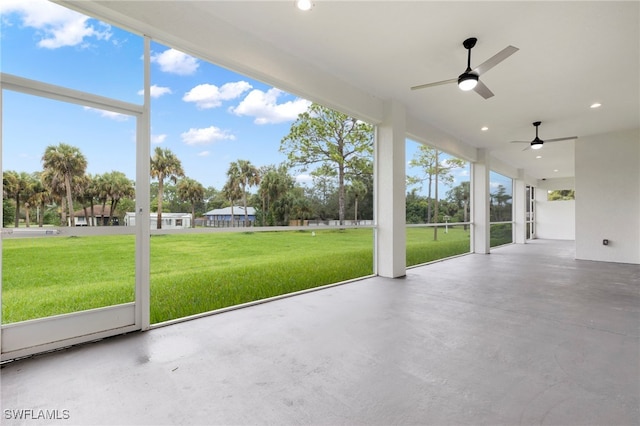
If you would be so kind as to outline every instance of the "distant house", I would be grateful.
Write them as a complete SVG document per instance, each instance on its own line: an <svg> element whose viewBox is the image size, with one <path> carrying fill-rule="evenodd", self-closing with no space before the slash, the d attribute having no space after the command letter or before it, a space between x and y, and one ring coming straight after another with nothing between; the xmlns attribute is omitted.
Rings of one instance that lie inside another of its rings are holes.
<svg viewBox="0 0 640 426"><path fill-rule="evenodd" d="M105 204L104 211L102 205L94 205L93 210L93 217L90 215L92 214L91 207L86 207L86 214L84 209L78 210L74 212L75 221L75 226L107 226L111 212L110 206L106 205ZM112 224L117 226L119 223L119 219L115 214L112 218ZM68 216L67 221L70 227L70 219Z"/></svg>
<svg viewBox="0 0 640 426"><path fill-rule="evenodd" d="M168 213L162 212L162 229L186 229L191 227L192 219L192 215L189 213ZM124 219L125 226L135 226L135 212L126 212ZM150 229L157 229L157 213L150 213Z"/></svg>
<svg viewBox="0 0 640 426"><path fill-rule="evenodd" d="M245 211L243 206L233 206L233 223L232 220L232 207L227 207L220 209L216 209L209 211L204 214L205 218L204 226L223 227L232 227L253 226L256 219L256 215L255 208L251 207L247 207L247 219L249 223L244 224L245 216Z"/></svg>

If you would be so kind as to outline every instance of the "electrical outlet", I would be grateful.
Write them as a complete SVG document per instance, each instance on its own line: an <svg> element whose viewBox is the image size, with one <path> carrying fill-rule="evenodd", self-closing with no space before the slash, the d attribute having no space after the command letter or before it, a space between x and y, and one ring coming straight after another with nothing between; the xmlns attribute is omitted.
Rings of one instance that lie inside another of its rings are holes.
<svg viewBox="0 0 640 426"><path fill-rule="evenodd" d="M609 240L607 239L603 239L603 245L609 245Z"/></svg>

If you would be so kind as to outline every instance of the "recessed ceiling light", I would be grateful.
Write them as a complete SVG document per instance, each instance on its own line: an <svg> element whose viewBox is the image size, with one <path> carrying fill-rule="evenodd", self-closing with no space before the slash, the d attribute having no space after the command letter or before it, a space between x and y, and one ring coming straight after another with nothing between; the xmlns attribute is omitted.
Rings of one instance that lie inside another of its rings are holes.
<svg viewBox="0 0 640 426"><path fill-rule="evenodd" d="M483 131L487 131L488 129L488 127L486 126L484 126L480 129Z"/></svg>
<svg viewBox="0 0 640 426"><path fill-rule="evenodd" d="M296 7L301 10L303 11L307 11L311 9L313 6L313 4L311 0L296 0L295 3Z"/></svg>
<svg viewBox="0 0 640 426"><path fill-rule="evenodd" d="M542 157L543 156L539 155L534 158L538 159L541 159Z"/></svg>
<svg viewBox="0 0 640 426"><path fill-rule="evenodd" d="M558 172L558 169L554 169L554 172Z"/></svg>
<svg viewBox="0 0 640 426"><path fill-rule="evenodd" d="M590 107L591 108L593 109L601 107L601 103L596 103L598 102L591 104Z"/></svg>

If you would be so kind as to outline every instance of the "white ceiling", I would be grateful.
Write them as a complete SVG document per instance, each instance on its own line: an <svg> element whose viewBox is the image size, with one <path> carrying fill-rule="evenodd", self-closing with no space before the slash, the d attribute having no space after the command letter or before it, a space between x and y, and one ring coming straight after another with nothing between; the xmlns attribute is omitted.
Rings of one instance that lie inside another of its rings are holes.
<svg viewBox="0 0 640 426"><path fill-rule="evenodd" d="M370 96L372 105L390 100L404 104L408 116L471 146L490 150L492 156L517 169L525 169L527 175L537 179L574 176L573 146L581 140L545 144L541 151L523 150L527 145L508 143L512 140L532 140L536 134L531 122L541 121L540 139L599 134L640 127L640 1L565 2L349 1L316 0L313 10L303 13L294 7L293 1L108 1L90 2L73 0L59 2L90 15L148 35L171 46L315 101L356 94ZM466 68L466 52L461 42L471 36L479 40L472 52L472 69L510 44L521 49L480 78L496 95L486 101L475 92L462 92L453 84L412 91L410 86L457 77ZM347 106L348 102L335 101L327 106ZM603 104L598 110L589 108L595 101ZM354 101L350 112L359 109Z"/></svg>

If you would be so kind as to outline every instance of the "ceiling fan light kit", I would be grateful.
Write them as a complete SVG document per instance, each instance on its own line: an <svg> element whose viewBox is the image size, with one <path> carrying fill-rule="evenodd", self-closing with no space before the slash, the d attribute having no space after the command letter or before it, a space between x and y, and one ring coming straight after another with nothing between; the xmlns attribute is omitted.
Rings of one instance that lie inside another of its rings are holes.
<svg viewBox="0 0 640 426"><path fill-rule="evenodd" d="M458 85L460 89L464 91L468 91L474 89L478 82L478 76L474 74L470 73L464 73L459 76L458 81Z"/></svg>
<svg viewBox="0 0 640 426"><path fill-rule="evenodd" d="M541 149L543 145L543 143L541 140L537 141L536 142L535 140L531 142L531 149L536 150Z"/></svg>

